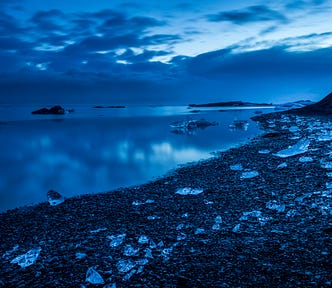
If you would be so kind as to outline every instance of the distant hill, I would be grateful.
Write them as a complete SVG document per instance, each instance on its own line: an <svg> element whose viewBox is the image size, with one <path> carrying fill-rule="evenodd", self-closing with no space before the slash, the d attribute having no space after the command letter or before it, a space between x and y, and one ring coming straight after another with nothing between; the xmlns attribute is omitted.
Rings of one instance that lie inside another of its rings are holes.
<svg viewBox="0 0 332 288"><path fill-rule="evenodd" d="M301 108L294 109L287 111L291 113L302 114L322 115L332 115L332 93L330 93L324 98L320 101L316 103Z"/></svg>
<svg viewBox="0 0 332 288"><path fill-rule="evenodd" d="M262 103L256 103L237 101L231 101L229 102L218 102L214 103L198 104L189 104L189 107L193 108L204 107L253 107L260 106L258 107L265 106L272 106L272 104Z"/></svg>

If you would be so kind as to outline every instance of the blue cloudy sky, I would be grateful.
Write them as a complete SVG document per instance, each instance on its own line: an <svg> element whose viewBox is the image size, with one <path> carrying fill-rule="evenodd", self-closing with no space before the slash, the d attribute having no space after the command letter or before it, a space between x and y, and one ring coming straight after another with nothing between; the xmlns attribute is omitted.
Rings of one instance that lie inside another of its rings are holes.
<svg viewBox="0 0 332 288"><path fill-rule="evenodd" d="M293 1L267 0L230 1L220 0L191 1L181 0L155 1L87 0L0 0L0 103L104 103L179 104L231 100L241 100L263 102L285 102L291 100L307 99L318 100L331 90L332 64L332 30L331 25L332 0L297 0Z"/></svg>

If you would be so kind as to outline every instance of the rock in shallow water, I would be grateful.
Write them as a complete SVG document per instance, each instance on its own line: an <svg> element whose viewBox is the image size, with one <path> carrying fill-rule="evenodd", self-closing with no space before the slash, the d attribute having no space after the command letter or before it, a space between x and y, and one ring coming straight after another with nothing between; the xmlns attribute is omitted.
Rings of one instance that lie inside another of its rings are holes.
<svg viewBox="0 0 332 288"><path fill-rule="evenodd" d="M59 193L53 190L49 190L47 193L47 197L49 202L51 206L55 206L60 204L64 202L64 197Z"/></svg>

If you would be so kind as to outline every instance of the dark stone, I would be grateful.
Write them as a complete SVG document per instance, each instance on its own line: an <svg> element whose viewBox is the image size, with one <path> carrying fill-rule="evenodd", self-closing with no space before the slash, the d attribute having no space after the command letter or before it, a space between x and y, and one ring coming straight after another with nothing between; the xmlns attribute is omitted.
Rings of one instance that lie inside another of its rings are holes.
<svg viewBox="0 0 332 288"><path fill-rule="evenodd" d="M56 115L61 115L65 114L65 111L63 107L56 105L49 109L47 108L43 108L36 110L30 113L34 114L45 115L51 114Z"/></svg>

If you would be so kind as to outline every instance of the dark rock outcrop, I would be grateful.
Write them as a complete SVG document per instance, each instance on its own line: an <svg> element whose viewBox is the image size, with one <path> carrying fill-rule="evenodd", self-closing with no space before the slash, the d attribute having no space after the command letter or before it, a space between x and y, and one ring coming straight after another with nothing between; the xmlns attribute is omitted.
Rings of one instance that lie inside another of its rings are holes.
<svg viewBox="0 0 332 288"><path fill-rule="evenodd" d="M311 115L332 115L332 93L330 93L324 98L320 101L314 104L309 105L302 108L294 109L287 111L290 113L300 114Z"/></svg>
<svg viewBox="0 0 332 288"><path fill-rule="evenodd" d="M36 110L30 113L35 114L40 114L45 115L50 114L57 115L61 115L65 114L65 109L62 107L57 105L50 108L43 108Z"/></svg>

